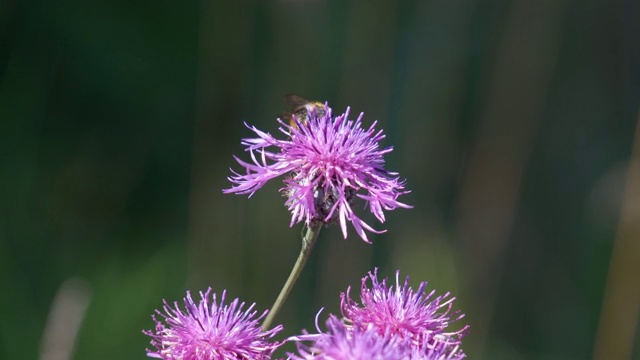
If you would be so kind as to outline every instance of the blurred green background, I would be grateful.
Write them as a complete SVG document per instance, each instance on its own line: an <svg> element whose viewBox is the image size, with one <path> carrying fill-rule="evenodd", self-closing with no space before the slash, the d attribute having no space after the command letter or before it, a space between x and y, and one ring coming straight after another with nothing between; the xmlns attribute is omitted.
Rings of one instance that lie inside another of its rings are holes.
<svg viewBox="0 0 640 360"><path fill-rule="evenodd" d="M265 309L272 304L299 251L301 226L291 228L277 180L251 197L222 194L236 154L247 160L239 140L252 135L243 122L277 134L276 116L286 109L281 96L290 92L329 103L337 111L365 112L365 127L376 119L388 136L383 145L396 149L386 158L388 169L400 172L412 193L400 199L416 207L389 212L385 225L365 216L375 228L389 230L365 245L352 230L346 242L335 225L322 231L313 256L276 322L286 325L281 338L314 328L314 316L322 306L326 313L338 311L339 294L376 266L387 277L399 269L415 283L426 281L441 294L451 290L472 329L463 346L471 359L581 359L592 358L634 137L640 94L640 3L630 0L399 1L368 2L312 1L76 1L0 1L0 139L2 172L0 178L0 359L37 359L51 335L55 344L73 343L74 359L144 359L149 340L140 330L154 328L151 315L164 299L172 301L209 286ZM640 360L639 336L631 331L632 357ZM638 313L630 312L628 320L637 325ZM626 278L640 279L639 273L628 272ZM73 324L80 324L73 342Z"/></svg>

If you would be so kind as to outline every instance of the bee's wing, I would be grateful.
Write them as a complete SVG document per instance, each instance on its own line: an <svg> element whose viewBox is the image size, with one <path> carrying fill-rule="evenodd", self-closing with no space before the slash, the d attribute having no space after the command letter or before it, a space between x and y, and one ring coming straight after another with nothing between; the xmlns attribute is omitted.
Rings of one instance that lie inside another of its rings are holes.
<svg viewBox="0 0 640 360"><path fill-rule="evenodd" d="M300 96L293 94L287 94L285 95L284 96L284 100L287 105L293 110L302 107L311 102L311 101L308 100Z"/></svg>
<svg viewBox="0 0 640 360"><path fill-rule="evenodd" d="M290 112L284 112L280 114L279 114L278 118L281 120L286 122L290 122L293 114Z"/></svg>

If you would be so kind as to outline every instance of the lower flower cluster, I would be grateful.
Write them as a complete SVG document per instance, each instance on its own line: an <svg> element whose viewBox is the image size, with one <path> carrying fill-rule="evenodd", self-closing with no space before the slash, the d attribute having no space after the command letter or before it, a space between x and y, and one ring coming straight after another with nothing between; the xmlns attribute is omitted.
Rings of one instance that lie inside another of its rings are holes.
<svg viewBox="0 0 640 360"><path fill-rule="evenodd" d="M461 319L465 316L458 311L452 311L452 305L455 298L448 293L435 297L435 291L426 294L426 282L420 283L418 290L414 291L408 284L409 277L401 286L399 279L399 270L396 274L396 286L387 286L387 279L378 282L376 269L363 278L359 303L350 298L350 289L341 295L341 318L331 315L326 322L326 332L321 332L317 324L318 334L294 337L290 339L298 342L298 354L289 354L292 360L334 360L363 359L386 360L390 359L405 360L429 360L462 359L467 357L460 348L461 340L467 333L468 325L454 331L450 330L450 324Z"/></svg>
<svg viewBox="0 0 640 360"><path fill-rule="evenodd" d="M258 317L253 304L244 310L245 304L236 299L228 305L224 304L225 292L218 304L215 293L209 301L211 289L202 295L199 304L195 304L188 292L184 300L185 310L181 310L176 301L172 307L165 301L164 312L155 311L162 318L152 317L156 323L156 331L143 331L152 338L151 344L155 349L146 351L149 357L171 360L271 359L274 351L287 341L297 342L297 352L287 354L290 360L456 360L467 357L461 349L461 340L467 334L468 324L457 330L451 330L450 324L464 318L462 313L451 310L454 299L449 293L435 297L435 291L426 292L426 283L422 282L415 292L408 284L408 276L402 285L397 271L395 285L387 286L387 279L378 282L376 269L362 279L360 303L350 298L350 288L341 295L341 316L330 315L326 321L326 330L322 331L316 319L317 334L305 333L290 337L284 343L271 339L283 329L280 325L264 332L257 323L266 315L266 311Z"/></svg>

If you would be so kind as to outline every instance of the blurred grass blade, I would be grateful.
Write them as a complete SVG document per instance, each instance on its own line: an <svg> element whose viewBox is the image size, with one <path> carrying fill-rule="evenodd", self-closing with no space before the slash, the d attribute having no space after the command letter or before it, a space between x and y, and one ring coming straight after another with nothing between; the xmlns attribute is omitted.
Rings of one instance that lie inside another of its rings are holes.
<svg viewBox="0 0 640 360"><path fill-rule="evenodd" d="M640 113L639 111L633 148L628 167L617 237L613 248L608 276L605 289L599 326L596 338L594 353L594 359L630 359L633 351L635 334L638 328L638 323L640 312L640 281L638 277L640 272Z"/></svg>
<svg viewBox="0 0 640 360"><path fill-rule="evenodd" d="M65 281L60 287L53 302L43 334L41 345L40 360L69 360L73 358L73 351L75 347L76 338L90 300L90 289L88 284L84 280L76 278L72 278Z"/></svg>

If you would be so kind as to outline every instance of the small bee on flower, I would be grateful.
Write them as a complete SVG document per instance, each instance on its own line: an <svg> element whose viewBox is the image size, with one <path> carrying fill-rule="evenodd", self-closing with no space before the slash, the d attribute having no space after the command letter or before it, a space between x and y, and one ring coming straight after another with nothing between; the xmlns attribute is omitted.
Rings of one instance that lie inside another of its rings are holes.
<svg viewBox="0 0 640 360"><path fill-rule="evenodd" d="M304 125L307 124L311 116L321 117L325 115L328 110L328 108L326 104L316 101L308 100L300 96L292 94L288 94L284 96L285 103L291 108L291 112L285 112L280 115L280 118L286 122L292 127L297 127L296 121Z"/></svg>

